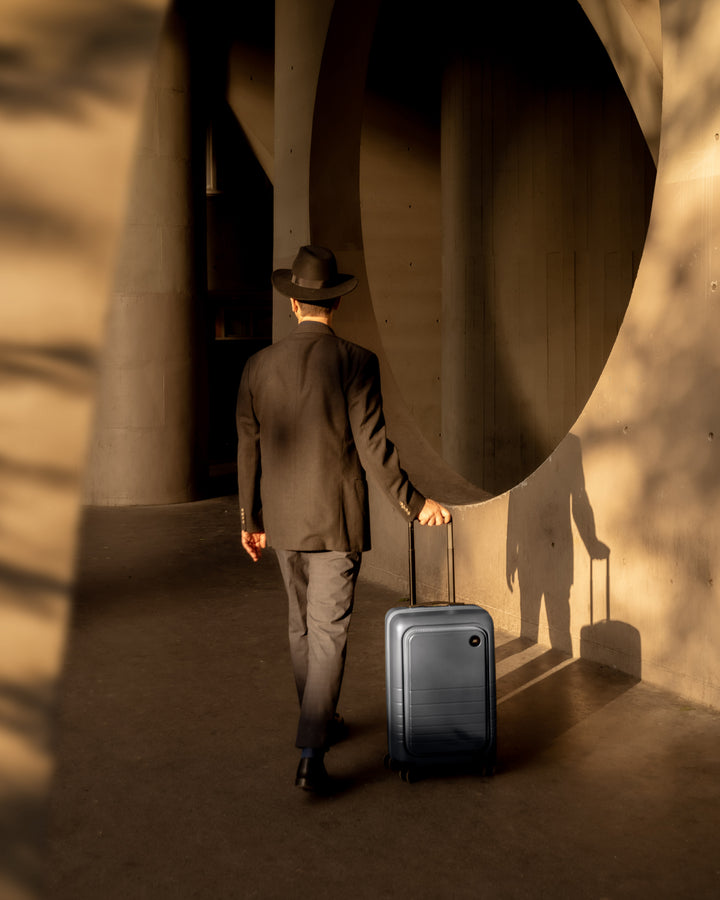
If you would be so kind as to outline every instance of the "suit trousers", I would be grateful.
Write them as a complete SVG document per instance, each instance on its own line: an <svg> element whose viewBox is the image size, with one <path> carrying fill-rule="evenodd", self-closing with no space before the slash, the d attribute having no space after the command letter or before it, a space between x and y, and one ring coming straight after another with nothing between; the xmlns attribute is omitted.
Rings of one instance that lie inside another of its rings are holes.
<svg viewBox="0 0 720 900"><path fill-rule="evenodd" d="M277 550L277 556L288 596L289 608L288 626L291 657L300 708L296 746L303 748L321 748L326 746L328 726L335 713L344 673L348 632L354 599L354 593L362 556L361 552L325 551L312 552Z"/></svg>

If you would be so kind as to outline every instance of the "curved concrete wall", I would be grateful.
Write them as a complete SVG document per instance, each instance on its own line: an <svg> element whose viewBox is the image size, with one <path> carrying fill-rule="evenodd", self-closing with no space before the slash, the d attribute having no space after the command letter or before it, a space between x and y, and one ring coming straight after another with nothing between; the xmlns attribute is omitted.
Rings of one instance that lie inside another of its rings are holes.
<svg viewBox="0 0 720 900"><path fill-rule="evenodd" d="M662 76L662 35L659 0L578 0L606 48L626 92L645 137L653 159L658 162L661 120Z"/></svg>
<svg viewBox="0 0 720 900"><path fill-rule="evenodd" d="M531 3L516 22L516 8L495 7L486 17L487 36L468 42L463 34L448 36L442 107L443 282L442 297L442 419L443 455L458 471L495 494L508 489L532 472L561 441L585 404L603 368L628 302L647 230L655 170L637 122L601 44L576 2L564 2L547 9Z"/></svg>
<svg viewBox="0 0 720 900"><path fill-rule="evenodd" d="M457 510L461 548L458 569L461 594L494 609L500 625L530 634L539 624L531 614L540 596L550 610L539 618L542 639L559 642L563 635L548 630L546 621L558 618L557 582L552 573L572 562L570 637L573 651L616 666L715 706L719 699L718 645L720 618L715 583L717 537L714 513L719 477L715 439L717 368L712 348L717 294L717 218L719 141L708 98L716 93L717 71L707 44L709 34L717 33L719 11L710 4L663 3L664 88L659 165L650 229L630 305L606 368L584 411L565 442L527 482L485 505ZM595 525L588 540L592 553L601 555L593 540L599 536L609 548L609 609L613 627L589 629L591 584L601 605L594 617L605 616L605 561L591 563L581 526L569 529L578 483L593 511ZM506 581L506 560L518 561L518 536L524 543L524 578L511 592ZM527 523L519 536L515 531L513 509L520 509Z"/></svg>
<svg viewBox="0 0 720 900"><path fill-rule="evenodd" d="M456 507L459 595L489 607L500 627L540 639L624 669L705 702L718 704L718 666L713 649L718 635L718 609L713 579L715 534L712 514L716 480L714 388L717 373L710 350L714 298L717 294L714 209L718 142L706 98L716 96L712 56L695 53L717 24L711 3L662 3L664 92L658 176L650 229L628 311L601 378L570 434L535 473L509 492L480 504L462 503ZM357 27L351 3L335 3L319 76L310 164L310 237L338 248L344 265L367 276L356 186L358 122L357 77L333 63L333 53ZM420 435L399 396L385 360L388 419L411 474L428 492L462 501L464 487L459 478L444 492L448 470ZM374 512L375 551L368 555L367 566L377 577L400 584L405 573L399 525L380 505ZM338 324L343 332L383 353L378 324L369 317L372 299L367 293L345 307ZM626 65L633 63L633 44L623 44ZM652 145L652 115L647 115L648 143ZM340 89L347 102L341 111L336 102ZM647 68L647 58L638 60L638 72ZM599 608L590 610L591 593ZM618 14L632 13L629 3Z"/></svg>

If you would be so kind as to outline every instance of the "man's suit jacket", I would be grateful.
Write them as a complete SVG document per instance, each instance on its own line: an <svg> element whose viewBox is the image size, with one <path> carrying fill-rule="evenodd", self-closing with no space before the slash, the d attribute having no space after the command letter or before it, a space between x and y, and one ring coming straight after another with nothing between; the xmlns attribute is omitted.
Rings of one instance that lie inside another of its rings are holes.
<svg viewBox="0 0 720 900"><path fill-rule="evenodd" d="M279 549L313 551L370 549L370 535L366 471L407 519L416 518L426 499L415 489L401 467L396 449L386 436L377 357L368 350L337 337L329 326L316 322L303 322L288 336L249 358L241 379L237 408L239 497L243 531L266 532L268 543Z"/></svg>

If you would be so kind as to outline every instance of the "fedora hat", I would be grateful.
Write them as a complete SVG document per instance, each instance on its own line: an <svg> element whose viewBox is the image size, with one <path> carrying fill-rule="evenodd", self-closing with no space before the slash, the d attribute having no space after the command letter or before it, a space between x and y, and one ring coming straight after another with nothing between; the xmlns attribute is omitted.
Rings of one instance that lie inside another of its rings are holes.
<svg viewBox="0 0 720 900"><path fill-rule="evenodd" d="M277 269L272 274L272 283L279 292L298 301L319 305L323 305L354 290L358 282L354 276L338 273L335 256L329 249L314 245L300 246L291 269Z"/></svg>

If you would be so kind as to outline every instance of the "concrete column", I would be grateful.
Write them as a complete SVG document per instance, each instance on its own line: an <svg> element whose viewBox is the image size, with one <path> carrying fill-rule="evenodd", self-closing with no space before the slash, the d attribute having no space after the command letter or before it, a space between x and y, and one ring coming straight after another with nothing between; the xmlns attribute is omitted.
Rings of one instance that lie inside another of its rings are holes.
<svg viewBox="0 0 720 900"><path fill-rule="evenodd" d="M274 235L274 267L290 266L299 246L310 241L309 206L309 172L313 119L318 77L334 0L307 0L301 4L293 0L276 0L275 21L275 68L274 205L275 228ZM276 339L290 332L294 322L287 299L275 292L273 334Z"/></svg>
<svg viewBox="0 0 720 900"><path fill-rule="evenodd" d="M443 82L441 136L442 226L442 361L441 365L442 457L461 475L478 485L485 484L483 466L486 413L479 368L487 358L484 352L486 307L481 203L476 158L478 149L472 125L478 125L477 101L473 83L479 76L472 60L459 58L447 67Z"/></svg>
<svg viewBox="0 0 720 900"><path fill-rule="evenodd" d="M178 0L168 13L148 91L134 177L110 309L97 418L87 482L87 501L99 505L157 504L188 501L198 496L204 435L199 413L199 364L204 337L198 310L204 284L204 232L201 205L204 201L204 182L193 152L194 135L200 134L204 142L204 128L194 126L189 37L192 32L182 0Z"/></svg>

